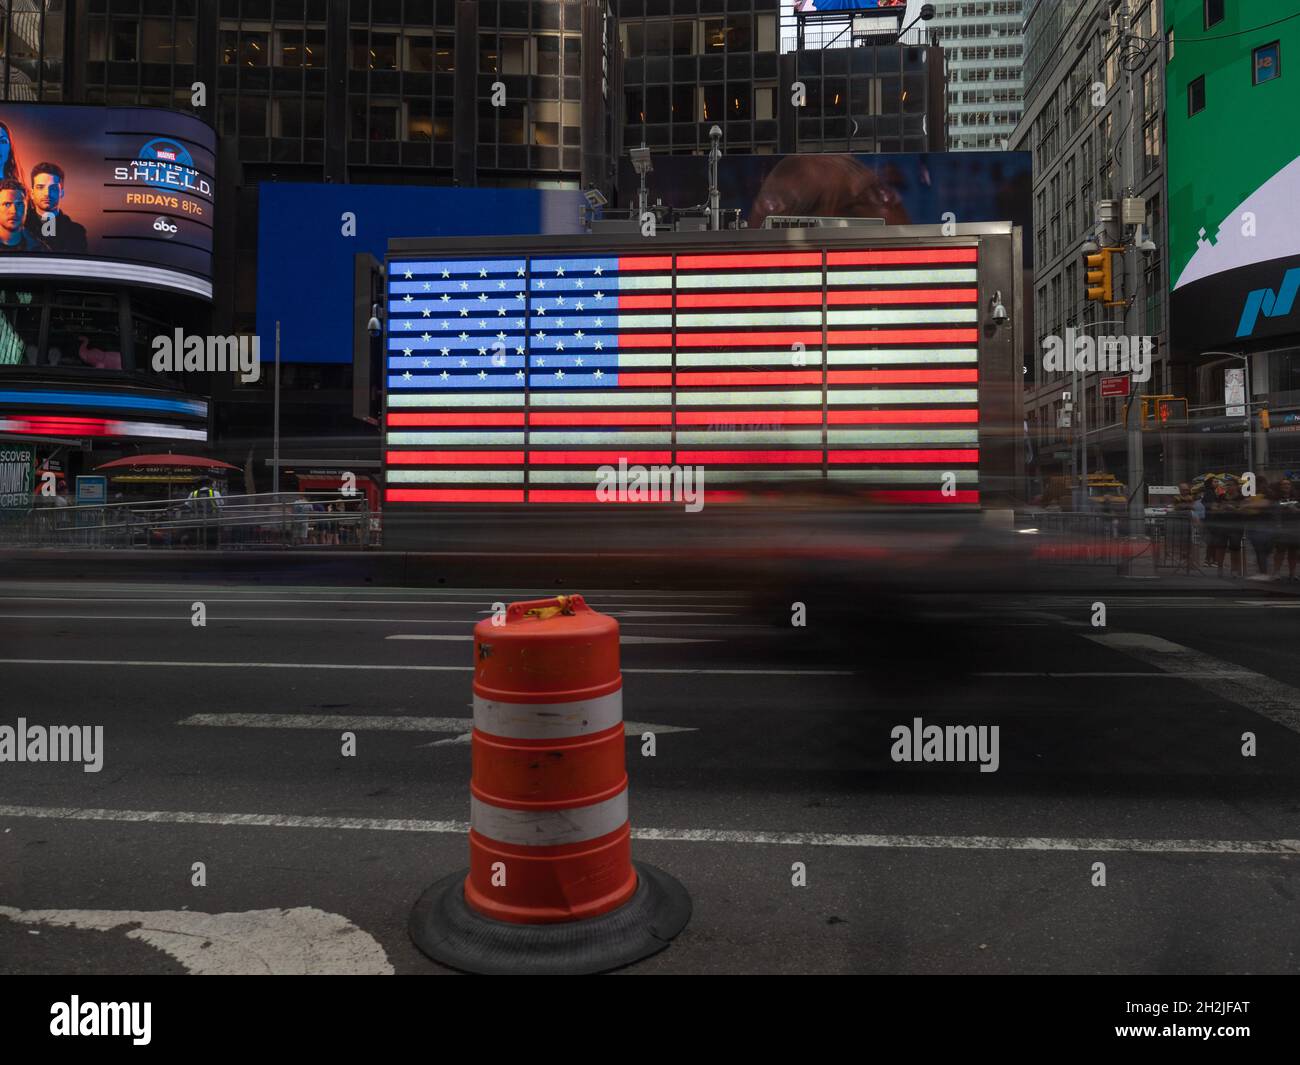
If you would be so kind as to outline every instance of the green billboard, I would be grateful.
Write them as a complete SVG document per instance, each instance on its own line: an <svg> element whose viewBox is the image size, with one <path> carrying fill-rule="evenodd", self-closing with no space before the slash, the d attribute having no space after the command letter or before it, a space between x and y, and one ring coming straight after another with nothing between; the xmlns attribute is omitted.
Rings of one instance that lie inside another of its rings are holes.
<svg viewBox="0 0 1300 1065"><path fill-rule="evenodd" d="M1300 265L1300 132L1294 117L1300 112L1300 12L1275 0L1165 0L1165 22L1170 59L1167 72L1167 169L1172 333L1174 346L1190 352L1234 342L1300 331L1300 313L1292 318L1286 297L1287 271Z"/></svg>

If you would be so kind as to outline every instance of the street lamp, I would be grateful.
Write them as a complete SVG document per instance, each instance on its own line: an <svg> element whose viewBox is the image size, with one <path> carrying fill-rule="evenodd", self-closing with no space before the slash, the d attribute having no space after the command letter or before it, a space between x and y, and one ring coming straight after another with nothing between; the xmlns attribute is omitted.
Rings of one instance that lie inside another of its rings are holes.
<svg viewBox="0 0 1300 1065"><path fill-rule="evenodd" d="M935 16L936 10L933 4L927 3L922 5L917 17L899 30L898 35L896 39L897 43L901 43L903 35L920 21L929 21Z"/></svg>
<svg viewBox="0 0 1300 1065"><path fill-rule="evenodd" d="M1245 457L1248 472L1253 469L1253 431L1251 411L1251 379L1249 354L1225 351L1206 351L1201 353L1204 356L1216 356L1233 358L1243 361L1245 397L1244 407L1245 417ZM1227 412L1227 405L1225 401L1225 417Z"/></svg>

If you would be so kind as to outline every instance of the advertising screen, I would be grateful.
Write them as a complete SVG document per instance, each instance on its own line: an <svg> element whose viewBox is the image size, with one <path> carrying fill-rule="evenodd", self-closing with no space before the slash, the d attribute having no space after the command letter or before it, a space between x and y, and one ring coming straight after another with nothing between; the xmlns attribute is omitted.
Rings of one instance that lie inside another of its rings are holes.
<svg viewBox="0 0 1300 1065"><path fill-rule="evenodd" d="M368 252L382 261L390 238L573 233L580 231L580 206L585 202L580 191L371 185L349 185L267 182L259 187L258 277L257 324L263 361L274 359L276 321L280 321L283 362L352 362L354 254Z"/></svg>
<svg viewBox="0 0 1300 1065"><path fill-rule="evenodd" d="M1172 347L1183 356L1268 341L1300 331L1296 295L1300 288L1300 227L1294 222L1300 193L1300 154L1295 138L1278 134L1289 128L1300 102L1300 85L1286 73L1283 56L1300 48L1300 25L1293 19L1273 23L1276 6L1271 0L1243 0L1228 7L1226 28L1206 31L1202 4L1193 0L1168 4L1176 45L1167 68L1167 154L1170 317ZM1257 34L1247 27L1268 27Z"/></svg>
<svg viewBox="0 0 1300 1065"><path fill-rule="evenodd" d="M859 248L684 254L550 254L389 261L385 503L599 503L602 466L692 465L706 470L705 500L727 501L738 485L764 479L836 479L861 488L883 503L968 504L979 503L979 395L978 248L974 246Z"/></svg>
<svg viewBox="0 0 1300 1065"><path fill-rule="evenodd" d="M165 287L211 299L212 246L215 175L215 133L193 115L153 108L108 108L0 102L0 275L90 278Z"/></svg>

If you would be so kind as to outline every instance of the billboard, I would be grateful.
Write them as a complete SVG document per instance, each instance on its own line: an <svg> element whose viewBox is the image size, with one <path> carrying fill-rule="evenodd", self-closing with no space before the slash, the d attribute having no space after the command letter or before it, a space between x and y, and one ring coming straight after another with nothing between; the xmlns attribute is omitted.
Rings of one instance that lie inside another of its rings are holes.
<svg viewBox="0 0 1300 1065"><path fill-rule="evenodd" d="M768 247L713 241L714 251L603 251L566 249L474 254L458 250L389 259L386 345L385 504L597 503L611 468L704 468L704 501L727 501L751 481L835 480L888 504L975 505L981 499L979 241L833 239L825 248L775 236Z"/></svg>
<svg viewBox="0 0 1300 1065"><path fill-rule="evenodd" d="M215 175L215 135L211 127L192 115L155 108L110 108L0 102L0 275L88 278L169 288L210 299Z"/></svg>
<svg viewBox="0 0 1300 1065"><path fill-rule="evenodd" d="M830 12L874 12L878 11L903 13L907 6L907 0L793 0L793 8L796 13L803 14Z"/></svg>
<svg viewBox="0 0 1300 1065"><path fill-rule="evenodd" d="M263 361L274 360L276 320L281 322L282 362L351 363L352 357L354 254L368 252L383 261L389 239L404 237L571 233L581 231L580 208L586 202L578 190L551 190L289 183L263 183L259 189L257 324Z"/></svg>
<svg viewBox="0 0 1300 1065"><path fill-rule="evenodd" d="M30 445L18 445L0 442L0 513L13 514L26 513L32 506L34 487L34 451Z"/></svg>
<svg viewBox="0 0 1300 1065"><path fill-rule="evenodd" d="M1295 224L1295 204L1300 201L1300 151L1294 137L1280 136L1300 106L1300 85L1295 78L1279 77L1281 53L1300 50L1300 23L1276 20L1273 0L1247 0L1227 6L1223 20L1207 32L1201 0L1175 0L1168 6L1176 47L1167 69L1169 281L1171 292L1171 337L1175 351L1192 354L1300 332L1295 296L1300 288L1300 227Z"/></svg>
<svg viewBox="0 0 1300 1065"><path fill-rule="evenodd" d="M1032 233L1032 163L1030 152L971 152L943 153L818 154L780 155L724 155L719 162L719 200L724 211L739 210L748 227L757 229L768 215L819 215L883 218L888 225L1009 221ZM708 191L706 156L656 156L649 180L651 196L676 205L705 203ZM639 181L626 158L621 164L619 187L625 200L634 196ZM1032 241L1024 241L1025 267L1032 266Z"/></svg>

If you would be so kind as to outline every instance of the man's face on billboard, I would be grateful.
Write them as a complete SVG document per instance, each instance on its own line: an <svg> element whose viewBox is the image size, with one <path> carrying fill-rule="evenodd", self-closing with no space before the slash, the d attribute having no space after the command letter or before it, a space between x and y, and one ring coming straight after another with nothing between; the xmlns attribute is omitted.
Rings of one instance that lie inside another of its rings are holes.
<svg viewBox="0 0 1300 1065"><path fill-rule="evenodd" d="M43 213L56 210L60 207L64 195L62 182L57 175L46 173L39 173L34 178L31 187L32 200L37 210Z"/></svg>
<svg viewBox="0 0 1300 1065"><path fill-rule="evenodd" d="M25 212L25 201L22 193L12 189L2 189L0 193L0 235L7 243L14 233L22 228Z"/></svg>

